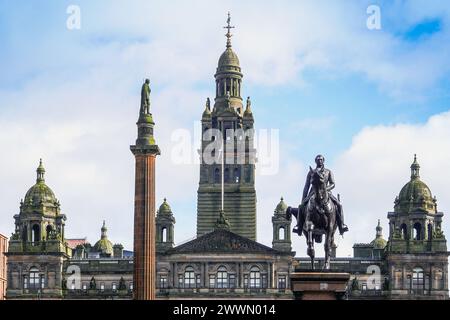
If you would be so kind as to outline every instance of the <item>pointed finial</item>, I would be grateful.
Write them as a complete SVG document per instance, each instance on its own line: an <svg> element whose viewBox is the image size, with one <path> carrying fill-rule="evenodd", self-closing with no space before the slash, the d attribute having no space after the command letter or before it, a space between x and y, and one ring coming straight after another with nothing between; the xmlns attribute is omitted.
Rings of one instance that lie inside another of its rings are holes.
<svg viewBox="0 0 450 320"><path fill-rule="evenodd" d="M229 48L231 47L231 40L232 34L230 32L231 29L236 27L232 26L231 25L231 19L230 12L228 12L227 24L228 25L223 27L228 30L226 35L227 39L227 43L226 47Z"/></svg>
<svg viewBox="0 0 450 320"><path fill-rule="evenodd" d="M210 109L210 99L211 98L207 97L206 103L206 107L209 111Z"/></svg>
<svg viewBox="0 0 450 320"><path fill-rule="evenodd" d="M282 195L280 200L283 201L284 199Z"/></svg>
<svg viewBox="0 0 450 320"><path fill-rule="evenodd" d="M414 160L410 168L411 168L411 179L416 179L420 178L419 172L420 168L420 166L417 160L417 156L418 155L414 154Z"/></svg>
<svg viewBox="0 0 450 320"><path fill-rule="evenodd" d="M103 220L103 224L101 230L101 238L103 239L107 237L107 233L106 235L107 230L105 220Z"/></svg>
<svg viewBox="0 0 450 320"><path fill-rule="evenodd" d="M376 229L376 235L377 237L381 237L382 235L382 228L380 223L380 219L378 219L378 223Z"/></svg>
<svg viewBox="0 0 450 320"><path fill-rule="evenodd" d="M45 169L43 165L42 159L41 157L39 164L39 165L36 171L37 173L37 183L41 182L45 182L44 176L45 172Z"/></svg>

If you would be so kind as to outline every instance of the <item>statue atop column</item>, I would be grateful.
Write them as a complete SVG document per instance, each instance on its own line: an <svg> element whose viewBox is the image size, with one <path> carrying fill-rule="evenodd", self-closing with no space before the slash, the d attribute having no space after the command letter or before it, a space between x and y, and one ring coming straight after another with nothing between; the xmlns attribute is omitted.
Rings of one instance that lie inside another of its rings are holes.
<svg viewBox="0 0 450 320"><path fill-rule="evenodd" d="M150 95L151 91L150 86L150 81L149 79L145 79L145 81L143 85L142 84L141 95L141 102L140 113L143 114L150 114Z"/></svg>

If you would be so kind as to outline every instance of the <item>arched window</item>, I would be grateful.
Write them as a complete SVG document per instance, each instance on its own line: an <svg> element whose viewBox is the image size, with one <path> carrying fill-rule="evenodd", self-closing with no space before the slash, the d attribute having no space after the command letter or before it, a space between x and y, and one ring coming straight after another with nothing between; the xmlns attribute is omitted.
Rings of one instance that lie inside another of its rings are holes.
<svg viewBox="0 0 450 320"><path fill-rule="evenodd" d="M414 233L414 240L420 240L422 239L421 228L421 224L419 223L415 223L413 227Z"/></svg>
<svg viewBox="0 0 450 320"><path fill-rule="evenodd" d="M49 239L49 237L52 231L53 231L53 227L51 225L47 225L46 230L46 238Z"/></svg>
<svg viewBox="0 0 450 320"><path fill-rule="evenodd" d="M167 228L165 227L163 227L161 231L161 241L163 242L167 242Z"/></svg>
<svg viewBox="0 0 450 320"><path fill-rule="evenodd" d="M401 227L401 235L403 240L406 240L408 238L407 233L407 228L406 224L402 224Z"/></svg>
<svg viewBox="0 0 450 320"><path fill-rule="evenodd" d="M285 228L283 227L279 227L278 232L278 239L281 240L285 240Z"/></svg>
<svg viewBox="0 0 450 320"><path fill-rule="evenodd" d="M221 181L220 170L219 168L215 168L214 173L214 183L220 183Z"/></svg>
<svg viewBox="0 0 450 320"><path fill-rule="evenodd" d="M31 267L29 273L29 288L32 289L39 289L40 287L40 279L39 272L38 268L34 267Z"/></svg>
<svg viewBox="0 0 450 320"><path fill-rule="evenodd" d="M250 273L250 288L261 288L261 276L260 269L256 266L255 266L251 268Z"/></svg>
<svg viewBox="0 0 450 320"><path fill-rule="evenodd" d="M423 294L424 284L424 273L422 268L415 268L413 269L412 284L412 290L414 294Z"/></svg>
<svg viewBox="0 0 450 320"><path fill-rule="evenodd" d="M239 183L240 181L240 168L235 168L234 171L234 181L235 183Z"/></svg>
<svg viewBox="0 0 450 320"><path fill-rule="evenodd" d="M228 288L228 276L227 269L223 266L222 266L218 268L217 277L217 288Z"/></svg>
<svg viewBox="0 0 450 320"><path fill-rule="evenodd" d="M36 225L33 225L32 230L32 242L39 242L40 240L40 226L38 224L34 224Z"/></svg>
<svg viewBox="0 0 450 320"><path fill-rule="evenodd" d="M191 267L186 267L184 274L184 287L187 288L194 288L195 286L195 276L194 269Z"/></svg>

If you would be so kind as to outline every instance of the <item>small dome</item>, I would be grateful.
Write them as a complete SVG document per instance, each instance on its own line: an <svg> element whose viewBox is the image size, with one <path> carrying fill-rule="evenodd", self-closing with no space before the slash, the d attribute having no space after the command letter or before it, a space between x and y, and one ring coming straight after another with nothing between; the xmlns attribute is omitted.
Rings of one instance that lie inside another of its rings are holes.
<svg viewBox="0 0 450 320"><path fill-rule="evenodd" d="M42 162L41 158L40 164L37 170L37 177L36 184L30 188L27 192L25 196L24 203L26 205L37 205L41 204L54 205L58 202L54 193L45 183L44 175L45 171Z"/></svg>
<svg viewBox="0 0 450 320"><path fill-rule="evenodd" d="M112 256L113 254L113 247L112 242L105 238L106 239L101 239L95 243L94 248L96 252L100 252L101 255L108 256Z"/></svg>
<svg viewBox="0 0 450 320"><path fill-rule="evenodd" d="M164 198L164 200L160 207L159 206L158 214L172 214L172 212L171 208L167 202L166 198Z"/></svg>
<svg viewBox="0 0 450 320"><path fill-rule="evenodd" d="M107 230L106 225L104 220L103 223L101 230L101 239L95 243L94 248L95 251L100 253L100 256L106 257L110 257L113 256L113 246L112 242L108 240L107 234Z"/></svg>
<svg viewBox="0 0 450 320"><path fill-rule="evenodd" d="M384 249L386 246L387 245L387 241L383 238L382 231L382 226L381 228L380 220L378 220L378 224L376 228L376 238L369 244L373 245L373 248L376 249Z"/></svg>
<svg viewBox="0 0 450 320"><path fill-rule="evenodd" d="M375 238L371 243L372 246L373 244L374 249L384 249L386 247L387 243L387 241L385 239L381 238Z"/></svg>
<svg viewBox="0 0 450 320"><path fill-rule="evenodd" d="M287 206L284 201L283 197L281 197L281 199L278 205L276 206L275 213L280 213L285 214L286 210L287 210Z"/></svg>
<svg viewBox="0 0 450 320"><path fill-rule="evenodd" d="M219 59L218 64L219 69L222 67L239 67L240 65L239 59L237 55L231 48L232 47L227 47L225 51L222 54Z"/></svg>

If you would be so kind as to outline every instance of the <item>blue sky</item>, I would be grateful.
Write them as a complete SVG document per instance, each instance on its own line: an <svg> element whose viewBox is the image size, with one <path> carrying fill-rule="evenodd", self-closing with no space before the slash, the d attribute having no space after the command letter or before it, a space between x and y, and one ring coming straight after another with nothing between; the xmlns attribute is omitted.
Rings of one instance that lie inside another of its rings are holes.
<svg viewBox="0 0 450 320"><path fill-rule="evenodd" d="M422 161L424 179L437 196L443 213L450 211L450 195L444 186L449 177L441 171L450 161L446 124L449 109L450 47L450 5L439 1L284 1L275 3L195 1L191 2L113 1L0 1L0 107L1 149L10 151L2 157L0 175L8 188L0 192L5 208L0 214L0 231L8 235L13 229L12 216L17 212L20 199L34 182L34 171L41 156L48 171L47 181L59 198L68 217L68 234L72 237L88 237L93 243L98 238L103 218L110 226L110 238L130 248L132 235L133 158L128 148L134 141L141 80L146 76L152 80L152 105L156 126L156 137L163 154L158 160L158 203L166 195L177 219L176 238L178 243L195 235L196 190L198 182L198 168L194 165L177 165L171 162L171 133L178 128L193 129L194 121L200 120L206 97L214 94L214 75L217 61L225 46L224 26L227 12L231 11L234 28L233 48L239 56L244 76L243 96L250 96L257 129L280 129L280 170L275 176L257 178L258 208L258 240L266 244L271 244L270 217L281 194L291 205L298 202L306 168L312 164L315 154L323 153L330 168L335 170L338 192L342 192L347 219L353 233L341 241L342 255L350 254L352 242L370 242L378 217L387 228L385 217L402 185L408 181L410 163L415 152ZM81 30L66 29L67 7L73 4L81 8ZM381 12L381 30L369 30L366 25L368 5L379 5ZM377 206L365 207L372 193L380 196ZM353 183L361 183L370 189L364 194L356 193ZM352 175L355 169L362 173L357 177ZM273 180L280 186L273 190Z"/></svg>

